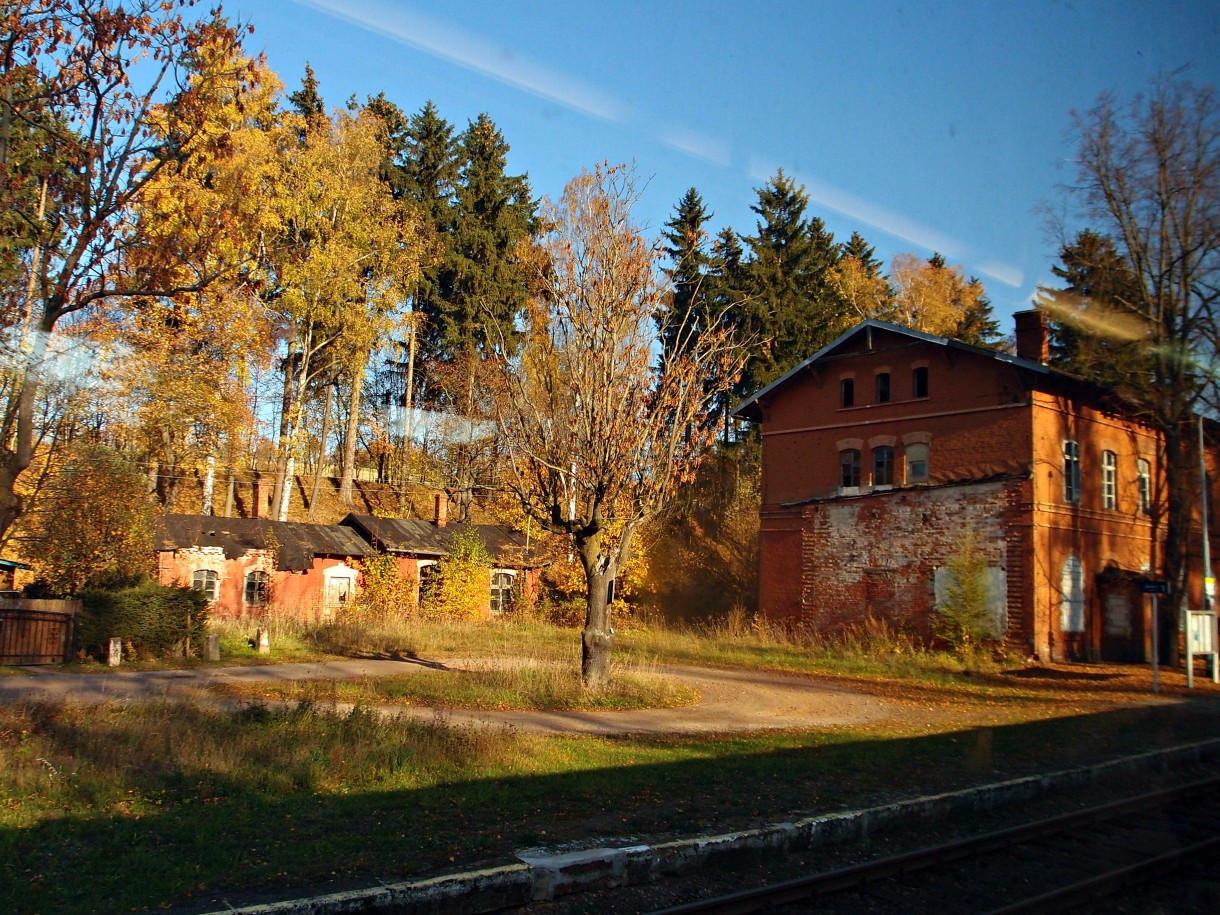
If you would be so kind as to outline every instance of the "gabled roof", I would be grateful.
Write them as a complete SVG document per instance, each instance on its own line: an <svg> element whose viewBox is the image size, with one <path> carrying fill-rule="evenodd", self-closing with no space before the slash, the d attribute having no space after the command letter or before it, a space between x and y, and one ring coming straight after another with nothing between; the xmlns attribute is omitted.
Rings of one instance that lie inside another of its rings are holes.
<svg viewBox="0 0 1220 915"><path fill-rule="evenodd" d="M352 529L378 550L430 558L440 558L449 554L455 533L472 529L476 532L493 558L514 565L524 565L525 542L514 530L502 525L453 522L440 526L431 521L411 519L387 518L371 515L359 515L352 513L339 523Z"/></svg>
<svg viewBox="0 0 1220 915"><path fill-rule="evenodd" d="M896 324L873 319L869 319L855 326L780 377L763 388L741 403L732 411L733 415L756 421L761 419L759 401L820 360L832 355L848 341L857 336L879 330L907 337L913 340L969 352L1016 366L1023 369L1041 374L1050 374L1055 371L1044 364L988 348L976 346L946 337L929 334Z"/></svg>
<svg viewBox="0 0 1220 915"><path fill-rule="evenodd" d="M306 570L312 568L316 557L362 558L375 553L368 543L347 527L252 518L227 518L201 515L168 514L161 516L154 537L154 550L161 551L202 547L220 547L227 559L235 559L252 550L266 550L272 544L278 553L277 569L281 571Z"/></svg>

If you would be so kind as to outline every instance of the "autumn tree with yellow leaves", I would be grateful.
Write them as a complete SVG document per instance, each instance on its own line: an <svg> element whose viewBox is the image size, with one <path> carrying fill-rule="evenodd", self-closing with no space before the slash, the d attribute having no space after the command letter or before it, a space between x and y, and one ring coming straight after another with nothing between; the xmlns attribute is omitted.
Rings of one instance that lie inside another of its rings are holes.
<svg viewBox="0 0 1220 915"><path fill-rule="evenodd" d="M18 493L18 479L31 464L41 437L36 407L56 349L51 340L63 318L135 298L156 299L201 291L239 265L226 259L196 260L196 270L184 274L173 256L140 259L135 253L154 245L153 223L138 217L150 189L167 174L183 168L204 153L213 111L252 90L255 63L240 57L240 31L216 16L190 22L183 14L189 3L157 0L48 0L40 3L7 3L0 7L0 208L4 259L0 279L5 362L0 397L0 534L5 533L26 507ZM233 68L210 66L220 59L235 62ZM230 195L222 202L226 211L235 201Z"/></svg>
<svg viewBox="0 0 1220 915"><path fill-rule="evenodd" d="M742 370L745 351L722 330L705 330L687 344L661 349L658 332L671 301L660 273L662 249L646 240L630 216L639 192L634 174L629 168L600 166L571 180L559 202L544 206L541 246L547 258L524 323L520 356L502 356L497 414L507 455L504 479L530 518L554 533L570 536L587 580L586 612L582 638L582 679L587 688L602 688L610 681L610 659L614 642L608 588L630 556L633 539L641 524L665 508L680 487L692 479L716 432L701 421ZM670 339L683 340L682 326L671 328Z"/></svg>

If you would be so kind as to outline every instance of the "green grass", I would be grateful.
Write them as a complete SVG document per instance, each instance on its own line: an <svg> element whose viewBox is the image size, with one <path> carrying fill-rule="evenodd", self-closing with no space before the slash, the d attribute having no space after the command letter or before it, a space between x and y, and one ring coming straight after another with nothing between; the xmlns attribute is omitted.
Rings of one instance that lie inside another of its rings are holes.
<svg viewBox="0 0 1220 915"><path fill-rule="evenodd" d="M356 680L303 680L286 683L278 682L226 684L214 688L225 695L248 700L269 700L328 704L403 705L492 710L532 709L554 711L623 710L650 708L674 708L695 703L700 698L697 690L672 678L633 664L618 667L612 684L604 690L588 691L581 686L578 666L566 661L528 661L503 665L477 661L463 665L463 669L423 670L410 675Z"/></svg>
<svg viewBox="0 0 1220 915"><path fill-rule="evenodd" d="M249 890L294 895L323 880L421 876L508 857L532 845L737 828L1056 768L1215 735L1216 712L1205 703L1145 705L1144 686L1122 685L1120 674L1072 670L1055 676L927 652L878 626L867 626L837 642L783 637L730 621L715 629L675 631L640 627L621 630L615 664L649 673L672 661L806 672L898 702L901 714L871 727L692 737L551 737L448 725L443 712L428 722L385 717L359 707L348 715L329 710L326 686L295 706L228 711L207 706L125 703L95 708L44 706L0 707L0 911L19 913L142 909L238 897ZM477 702L545 706L554 688L527 685L530 680L575 682L580 635L533 622L494 621L485 626L432 623L273 630L273 657L291 660L353 654L369 657L465 658L476 673L469 690L489 692ZM378 702L402 688L393 681L355 684L354 701ZM248 636L235 625L224 638L241 661L264 660L241 642ZM495 687L485 685L509 658L537 659ZM454 705L465 686L449 684L435 701Z"/></svg>
<svg viewBox="0 0 1220 915"><path fill-rule="evenodd" d="M932 733L846 729L708 738L545 738L383 718L363 711L337 716L306 704L294 710L226 712L206 708L131 704L100 708L0 708L0 910L90 912L103 900L110 910L161 906L246 888L291 888L338 876L405 876L506 857L518 848L582 839L730 828L909 793L927 792L1107 756L1137 742L1143 748L1214 734L1214 717L1179 708L1146 709Z"/></svg>

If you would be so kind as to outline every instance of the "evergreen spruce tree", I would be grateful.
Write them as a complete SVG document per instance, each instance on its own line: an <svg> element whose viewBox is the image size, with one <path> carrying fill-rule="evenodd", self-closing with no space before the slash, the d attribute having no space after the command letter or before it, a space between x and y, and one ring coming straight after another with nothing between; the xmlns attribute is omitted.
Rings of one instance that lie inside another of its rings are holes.
<svg viewBox="0 0 1220 915"><path fill-rule="evenodd" d="M708 272L709 260L706 250L706 234L704 227L711 216L697 190L691 187L676 206L674 216L666 224L662 234L666 242L665 251L672 265L665 271L672 285L673 307L667 314L667 320L659 326L663 348L668 354L684 337L689 345L693 342L710 317Z"/></svg>
<svg viewBox="0 0 1220 915"><path fill-rule="evenodd" d="M304 142L304 132L311 130L329 126L325 103L320 93L320 87L311 66L307 61L301 87L287 96L292 109L305 120L305 127L300 138Z"/></svg>
<svg viewBox="0 0 1220 915"><path fill-rule="evenodd" d="M746 367L745 378L748 389L756 389L775 379L833 339L847 324L843 306L829 279L828 272L838 261L842 252L820 218L806 216L808 197L805 191L781 171L758 191L758 203L751 209L758 215L757 234L744 239L750 250L750 289L754 328L763 342Z"/></svg>
<svg viewBox="0 0 1220 915"><path fill-rule="evenodd" d="M517 246L527 241L536 227L535 206L527 176L506 175L509 146L488 115L482 113L463 133L458 144L460 167L451 237L441 276L441 298L434 318L438 343L450 359L485 356L490 349L506 344L512 350L516 333L516 320L527 301L527 284Z"/></svg>
<svg viewBox="0 0 1220 915"><path fill-rule="evenodd" d="M990 300L986 295L981 282L977 277L970 277L965 288L963 309L953 334L953 338L978 346L993 346L1001 336L1001 328L994 315L994 311Z"/></svg>
<svg viewBox="0 0 1220 915"><path fill-rule="evenodd" d="M1048 312L1050 319L1050 351L1052 365L1110 386L1114 385L1135 373L1148 370L1142 340L1133 342L1113 333L1119 322L1128 319L1138 295L1138 282L1129 265L1117 251L1111 238L1086 229L1060 250L1060 264L1052 267L1052 273L1064 283L1062 288L1040 288L1039 307Z"/></svg>

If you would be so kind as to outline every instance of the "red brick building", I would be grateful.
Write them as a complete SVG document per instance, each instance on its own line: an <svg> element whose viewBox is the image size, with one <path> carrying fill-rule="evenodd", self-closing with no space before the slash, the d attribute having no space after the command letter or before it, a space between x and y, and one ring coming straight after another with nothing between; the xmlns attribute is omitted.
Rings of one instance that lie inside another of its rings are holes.
<svg viewBox="0 0 1220 915"><path fill-rule="evenodd" d="M260 518L230 518L200 515L168 514L161 517L154 540L159 582L197 588L209 596L217 615L230 618L275 616L316 621L330 618L355 598L359 583L359 562L375 551L351 529L332 525L284 522Z"/></svg>
<svg viewBox="0 0 1220 915"><path fill-rule="evenodd" d="M927 635L944 577L943 569L969 526L988 561L994 631L1020 649L1043 658L1142 660L1150 657L1149 601L1139 593L1136 578L1151 574L1163 532L1155 522L1160 467L1157 435L1125 414L1106 390L1047 366L1047 326L1042 312L1017 314L1017 356L874 321L863 322L737 408L737 415L762 424L761 611L769 617L834 630L871 615Z"/></svg>

